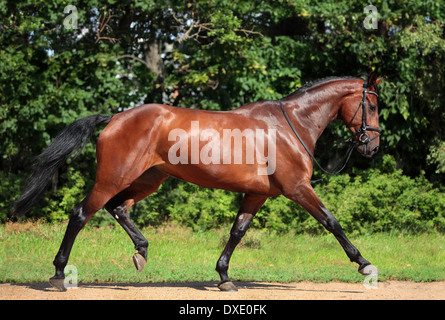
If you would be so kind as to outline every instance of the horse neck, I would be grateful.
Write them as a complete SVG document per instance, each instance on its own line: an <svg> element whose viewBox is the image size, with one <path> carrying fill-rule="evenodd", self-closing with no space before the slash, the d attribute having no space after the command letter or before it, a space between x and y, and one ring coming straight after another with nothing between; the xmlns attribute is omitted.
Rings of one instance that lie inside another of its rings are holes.
<svg viewBox="0 0 445 320"><path fill-rule="evenodd" d="M324 84L318 85L303 92L292 95L282 100L286 111L290 116L292 122L307 133L301 133L306 136L307 145L311 150L315 149L315 144L329 123L338 118L341 105L341 100L347 95L356 91L357 85L347 83L345 80L336 80ZM338 85L340 81L344 81L343 85Z"/></svg>

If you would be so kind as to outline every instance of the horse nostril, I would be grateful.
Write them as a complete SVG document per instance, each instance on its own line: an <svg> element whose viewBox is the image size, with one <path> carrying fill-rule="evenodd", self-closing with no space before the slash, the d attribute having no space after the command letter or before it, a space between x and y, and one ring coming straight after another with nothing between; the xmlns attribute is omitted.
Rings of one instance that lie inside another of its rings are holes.
<svg viewBox="0 0 445 320"><path fill-rule="evenodd" d="M372 151L373 154L376 154L378 152L379 148L379 146L375 147Z"/></svg>

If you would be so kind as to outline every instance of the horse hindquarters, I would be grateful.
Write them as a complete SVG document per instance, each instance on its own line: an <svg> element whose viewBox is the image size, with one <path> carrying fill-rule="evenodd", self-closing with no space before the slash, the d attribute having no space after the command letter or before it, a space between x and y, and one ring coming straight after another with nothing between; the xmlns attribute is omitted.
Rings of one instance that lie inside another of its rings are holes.
<svg viewBox="0 0 445 320"><path fill-rule="evenodd" d="M77 235L95 213L102 208L112 199L122 191L129 188L146 170L146 166L148 163L149 156L143 153L140 148L138 137L130 138L128 134L117 129L122 127L117 115L104 130L99 137L96 151L97 159L97 169L95 185L91 191L83 201L73 209L63 241L53 263L56 270L55 276L50 279L50 283L58 289L64 292L64 269L68 261L71 250ZM131 128L136 130L129 132L130 136L138 133L137 129Z"/></svg>

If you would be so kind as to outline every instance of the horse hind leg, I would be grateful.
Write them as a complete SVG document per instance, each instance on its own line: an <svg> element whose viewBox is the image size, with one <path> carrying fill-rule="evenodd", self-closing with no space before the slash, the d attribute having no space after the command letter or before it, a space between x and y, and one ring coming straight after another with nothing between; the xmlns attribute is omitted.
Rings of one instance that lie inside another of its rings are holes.
<svg viewBox="0 0 445 320"><path fill-rule="evenodd" d="M86 224L94 214L102 208L114 197L122 190L131 185L131 181L136 180L137 176L135 177L130 174L126 175L127 179L118 179L116 172L114 175L106 172L102 172L99 164L96 178L96 182L92 190L82 202L73 209L66 231L59 250L53 262L55 269L55 275L50 280L50 284L60 291L66 291L64 269L67 264L72 247L77 236L80 231Z"/></svg>
<svg viewBox="0 0 445 320"><path fill-rule="evenodd" d="M128 212L133 205L156 191L160 185L168 176L155 168L151 168L146 171L137 179L132 183L130 187L124 190L110 200L105 206L108 212L111 214L127 233L133 242L137 253L134 254L132 258L135 266L138 272L141 272L147 261L147 254L148 242L146 239L130 219Z"/></svg>
<svg viewBox="0 0 445 320"><path fill-rule="evenodd" d="M64 269L68 261L69 256L76 237L79 232L96 212L102 208L114 197L124 190L129 188L143 175L147 165L150 161L150 155L135 151L139 146L141 137L121 134L121 130L115 130L114 122L118 127L122 126L117 117L115 121L110 123L102 132L99 137L96 149L97 166L96 181L92 191L88 195L79 205L74 208L64 237L62 243L53 263L56 269L55 275L50 279L50 283L58 289L62 291L66 290L64 286ZM120 149L115 147L120 145Z"/></svg>
<svg viewBox="0 0 445 320"><path fill-rule="evenodd" d="M94 188L83 201L73 209L67 227L65 234L58 252L53 262L55 269L55 274L49 281L51 285L60 291L66 291L64 269L67 264L72 247L77 236L80 231L94 214L100 209L101 209L111 196L101 192L97 192L95 188Z"/></svg>
<svg viewBox="0 0 445 320"><path fill-rule="evenodd" d="M154 169L149 169L137 179L126 189L118 193L114 189L104 192L103 186L112 184L95 184L94 188L83 201L73 209L70 218L66 231L59 250L53 262L55 269L55 275L49 281L51 285L60 291L66 291L64 270L67 264L73 244L78 234L81 230L95 213L105 206L107 209L128 233L133 241L138 252L133 259L137 269L141 271L145 264L147 256L147 241L132 223L127 214L132 205L157 190L159 186L168 176Z"/></svg>

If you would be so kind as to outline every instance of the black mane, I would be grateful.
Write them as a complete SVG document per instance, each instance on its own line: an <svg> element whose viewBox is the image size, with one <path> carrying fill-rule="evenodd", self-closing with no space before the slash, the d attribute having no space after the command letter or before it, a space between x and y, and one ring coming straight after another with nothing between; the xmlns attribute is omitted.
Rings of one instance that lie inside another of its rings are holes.
<svg viewBox="0 0 445 320"><path fill-rule="evenodd" d="M340 80L346 80L361 79L363 78L348 76L344 76L340 77L336 76L328 76L330 77L326 77L319 79L307 82L301 87L300 87L295 91L285 98L295 95L301 94L314 87L331 81Z"/></svg>

